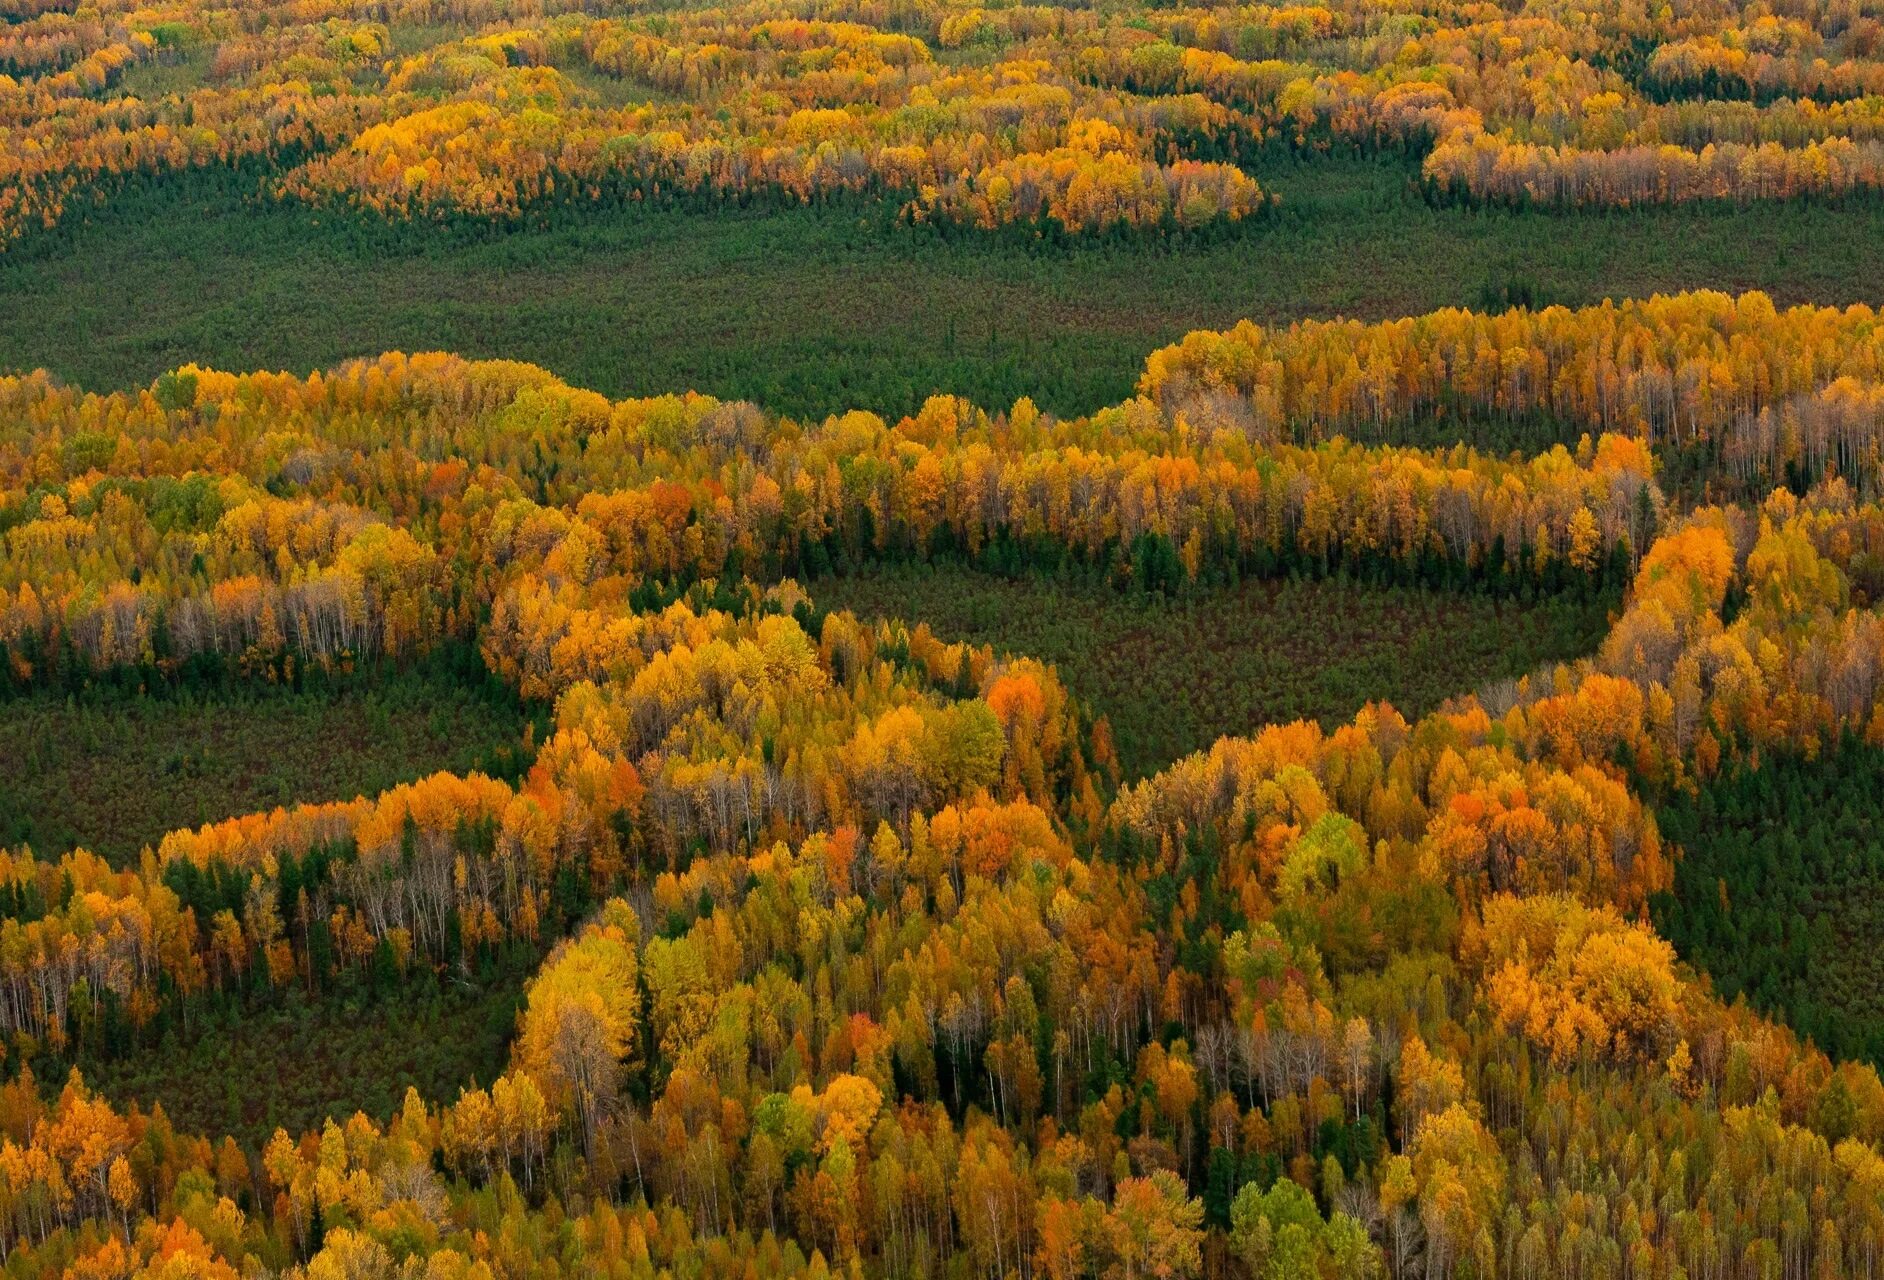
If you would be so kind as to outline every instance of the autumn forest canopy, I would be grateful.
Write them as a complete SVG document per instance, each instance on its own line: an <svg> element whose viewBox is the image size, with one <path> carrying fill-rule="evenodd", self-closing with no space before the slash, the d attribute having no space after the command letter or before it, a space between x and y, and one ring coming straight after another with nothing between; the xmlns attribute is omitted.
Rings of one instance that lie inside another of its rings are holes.
<svg viewBox="0 0 1884 1280"><path fill-rule="evenodd" d="M1346 0L1302 5L926 0L0 0L0 1180L0 1278L151 1280L1884 1280L1884 296L1884 10L1873 0Z"/></svg>
<svg viewBox="0 0 1884 1280"><path fill-rule="evenodd" d="M305 371L393 349L524 360L614 397L696 390L808 419L864 408L895 420L938 391L1001 407L1025 396L1055 415L1080 416L1127 398L1146 355L1196 329L1344 314L1377 321L1451 306L1570 305L1692 289L1765 290L1780 303L1878 301L1855 283L1884 277L1884 208L1875 197L1876 15L1863 8L1620 7L1594 13L1547 5L1265 7L865 5L411 4L93 5L8 4L0 51L0 311L32 322L0 325L0 369L46 369L93 390L138 388L183 363Z"/></svg>

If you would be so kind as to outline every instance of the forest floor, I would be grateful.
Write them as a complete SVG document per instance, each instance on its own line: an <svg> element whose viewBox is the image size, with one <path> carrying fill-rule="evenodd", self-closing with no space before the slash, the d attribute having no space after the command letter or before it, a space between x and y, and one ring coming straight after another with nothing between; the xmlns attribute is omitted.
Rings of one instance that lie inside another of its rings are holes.
<svg viewBox="0 0 1884 1280"><path fill-rule="evenodd" d="M616 396L692 389L803 417L861 407L900 416L935 391L960 394L991 409L1025 396L1063 416L1090 411L1131 395L1146 354L1194 329L1338 314L1375 320L1452 305L1501 306L1515 300L1572 304L1688 288L1765 289L1782 302L1884 303L1884 204L1694 207L1578 214L1431 208L1412 186L1415 168L1394 159L1276 159L1253 170L1283 201L1280 211L1203 244L1131 240L1060 246L911 229L849 204L823 208L559 212L545 228L496 232L370 228L298 207L257 203L255 177L178 175L71 216L0 256L0 315L32 320L0 323L0 371L44 367L94 390L142 384L184 362L304 371L395 348L534 361L572 382Z"/></svg>
<svg viewBox="0 0 1884 1280"><path fill-rule="evenodd" d="M1609 602L1558 597L1531 604L1425 589L1376 587L1341 581L1252 581L1174 601L1126 594L1101 585L1065 584L1034 575L1010 581L958 566L880 568L853 576L820 578L807 586L819 608L926 621L941 639L975 641L1051 663L1090 711L1108 717L1126 778L1140 777L1227 734L1245 734L1264 724L1310 718L1328 725L1344 721L1369 700L1390 700L1410 721L1453 695L1592 651L1606 630Z"/></svg>
<svg viewBox="0 0 1884 1280"><path fill-rule="evenodd" d="M404 673L355 677L325 688L300 691L243 682L221 691L166 690L142 696L113 690L77 695L45 690L0 701L15 751L12 767L0 771L0 847L30 844L36 853L53 858L81 845L121 866L171 830L288 804L350 799L442 770L514 775L524 764L525 708L493 681L475 685L423 667Z"/></svg>

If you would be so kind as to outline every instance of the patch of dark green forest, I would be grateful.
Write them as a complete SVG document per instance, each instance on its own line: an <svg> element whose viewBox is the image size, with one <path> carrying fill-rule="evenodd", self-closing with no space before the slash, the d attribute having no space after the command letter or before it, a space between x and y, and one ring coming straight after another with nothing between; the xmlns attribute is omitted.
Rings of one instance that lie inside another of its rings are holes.
<svg viewBox="0 0 1884 1280"><path fill-rule="evenodd" d="M1265 157L1251 169L1282 205L1248 227L1199 240L1148 237L1056 244L1012 236L944 236L915 231L863 204L559 211L541 225L448 228L377 225L346 214L257 200L258 174L204 170L135 184L0 255L0 315L33 316L33 324L0 325L0 369L44 367L93 389L142 385L180 363L305 370L398 348L528 360L612 396L696 390L811 419L858 407L897 417L939 392L1002 409L1024 396L1063 416L1088 412L1131 395L1146 354L1194 329L1338 314L1376 320L1445 306L1570 305L1686 288L1765 289L1779 301L1866 302L1864 282L1884 279L1884 203L1686 207L1575 213L1435 207L1419 194L1409 162L1392 157ZM1490 448L1530 447L1559 438L1543 423L1467 435Z"/></svg>
<svg viewBox="0 0 1884 1280"><path fill-rule="evenodd" d="M1105 582L1025 571L1002 577L955 563L889 565L815 579L807 585L818 608L927 623L942 639L972 641L1052 663L1092 715L1107 717L1125 778L1141 777L1224 736L1297 719L1338 724L1370 700L1389 700L1410 719L1432 709L1449 696L1593 651L1606 629L1612 594L1522 593L1505 597L1411 585L1388 585L1346 576L1256 579L1177 592L1119 590Z"/></svg>
<svg viewBox="0 0 1884 1280"><path fill-rule="evenodd" d="M486 671L474 650L449 648L402 668L389 665L331 677L308 665L286 682L272 682L206 666L171 682L124 673L78 681L70 686L0 696L13 747L13 766L0 772L0 848L28 845L45 858L82 846L122 866L171 830L286 805L368 796L440 770L481 771L511 781L528 768L541 714Z"/></svg>
<svg viewBox="0 0 1884 1280"><path fill-rule="evenodd" d="M240 1000L210 1001L137 1053L82 1052L73 1060L89 1084L123 1107L134 1102L147 1111L159 1103L178 1132L233 1136L244 1149L257 1152L279 1127L296 1136L361 1111L383 1124L397 1112L410 1086L429 1103L454 1101L461 1086L487 1086L503 1071L526 979L542 956L535 948L522 948L512 957L490 961L468 977L417 974L395 980L370 978L309 996L298 984L259 1006ZM56 1089L63 1079L54 1060L36 1067L44 1084Z"/></svg>
<svg viewBox="0 0 1884 1280"><path fill-rule="evenodd" d="M1781 1018L1832 1056L1884 1063L1884 837L1884 749L1850 739L1812 759L1796 754L1769 757L1756 768L1741 768L1708 783L1696 797L1677 797L1657 810L1662 835L1682 848L1672 892L1656 896L1650 903L1655 925L1687 961L1710 976L1717 992L1729 1001L1742 997L1762 1013Z"/></svg>

